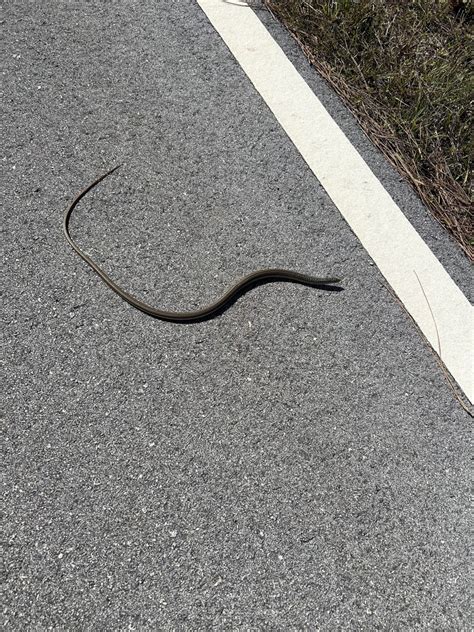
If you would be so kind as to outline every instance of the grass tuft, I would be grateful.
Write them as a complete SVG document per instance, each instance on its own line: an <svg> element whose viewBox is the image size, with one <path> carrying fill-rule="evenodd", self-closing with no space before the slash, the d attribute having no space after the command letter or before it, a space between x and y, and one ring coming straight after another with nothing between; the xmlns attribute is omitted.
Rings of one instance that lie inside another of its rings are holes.
<svg viewBox="0 0 474 632"><path fill-rule="evenodd" d="M410 182L437 219L454 235L470 259L474 261L474 236L472 196L472 97L474 93L473 54L473 8L471 0L262 0L269 10L285 24L299 42L309 60L344 99L369 137Z"/></svg>

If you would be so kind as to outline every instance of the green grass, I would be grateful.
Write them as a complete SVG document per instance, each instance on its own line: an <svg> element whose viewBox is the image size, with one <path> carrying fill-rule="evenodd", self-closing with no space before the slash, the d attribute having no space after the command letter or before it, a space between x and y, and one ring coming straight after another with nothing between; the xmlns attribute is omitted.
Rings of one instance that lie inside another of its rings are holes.
<svg viewBox="0 0 474 632"><path fill-rule="evenodd" d="M454 235L470 258L474 260L473 208L471 203L473 142L471 117L474 88L473 57L473 1L446 0L263 0L265 5L286 25L298 40L309 59L345 100L368 135L411 183L439 221Z"/></svg>

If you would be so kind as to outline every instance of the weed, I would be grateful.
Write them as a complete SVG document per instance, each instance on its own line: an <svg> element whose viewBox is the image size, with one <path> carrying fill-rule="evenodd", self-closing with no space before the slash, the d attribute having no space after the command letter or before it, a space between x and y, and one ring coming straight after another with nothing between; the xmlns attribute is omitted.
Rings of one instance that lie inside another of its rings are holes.
<svg viewBox="0 0 474 632"><path fill-rule="evenodd" d="M473 0L263 0L265 5L289 28L314 66L344 99L368 135L403 175L407 177L434 215L456 238L470 259L474 261L474 239L472 195L472 167L473 141L471 121L474 88L473 57Z"/></svg>

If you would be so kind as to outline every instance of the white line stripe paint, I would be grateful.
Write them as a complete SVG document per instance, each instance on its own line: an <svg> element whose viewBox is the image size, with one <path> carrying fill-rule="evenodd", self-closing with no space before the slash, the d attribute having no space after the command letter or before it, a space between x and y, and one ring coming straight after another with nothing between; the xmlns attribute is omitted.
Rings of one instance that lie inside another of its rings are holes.
<svg viewBox="0 0 474 632"><path fill-rule="evenodd" d="M421 281L435 318L440 335L442 360L470 401L474 402L474 318L472 306L378 180L252 10L245 5L233 0L196 0L305 160L432 346L438 352L437 336L432 317L416 275Z"/></svg>

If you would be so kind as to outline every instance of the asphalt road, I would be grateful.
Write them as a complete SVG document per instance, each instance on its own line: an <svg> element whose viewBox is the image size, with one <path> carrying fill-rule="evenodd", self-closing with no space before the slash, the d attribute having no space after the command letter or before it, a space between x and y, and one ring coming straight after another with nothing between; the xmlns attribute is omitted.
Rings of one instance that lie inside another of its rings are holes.
<svg viewBox="0 0 474 632"><path fill-rule="evenodd" d="M470 420L455 399L432 353L374 265L194 1L116 0L107 2L12 0L4 6L5 71L3 84L5 213L3 218L5 396L4 401L5 629L324 630L469 629L468 511ZM187 326L155 321L125 304L73 253L62 235L62 213L74 194L117 162L125 165L79 205L72 224L74 236L120 284L160 307L190 309L212 301L239 277L259 267L288 267L318 275L343 275L345 291L336 294L289 284L266 285L246 294L217 320ZM350 138L463 290L468 291L468 262L361 133L347 111L307 65L288 35L263 12L262 18Z"/></svg>

